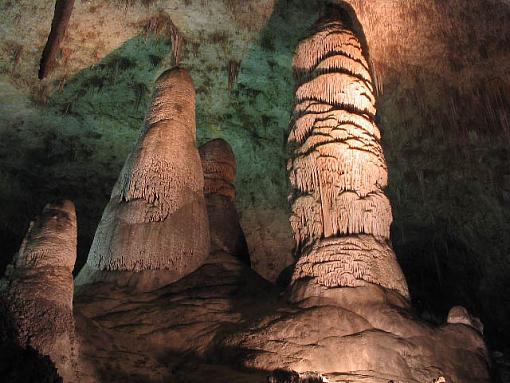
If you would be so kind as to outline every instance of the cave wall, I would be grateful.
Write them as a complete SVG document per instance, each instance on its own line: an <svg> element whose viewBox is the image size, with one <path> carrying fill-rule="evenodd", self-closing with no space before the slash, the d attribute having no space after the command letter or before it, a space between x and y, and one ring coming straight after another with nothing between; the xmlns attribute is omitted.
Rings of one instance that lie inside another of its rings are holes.
<svg viewBox="0 0 510 383"><path fill-rule="evenodd" d="M287 157L286 141L294 87L290 62L297 43L321 9L320 2L292 0L252 0L240 2L228 0L101 0L77 1L54 73L44 81L36 79L40 56L50 29L54 3L50 0L1 1L0 6L0 108L0 240L2 244L0 272L11 259L30 220L48 200L63 197L76 201L79 233L77 269L83 264L96 227L120 168L136 139L150 96L153 79L171 63L170 25L175 25L185 37L182 65L189 69L197 89L197 132L199 145L218 136L230 142L238 161L237 204L255 269L268 279L275 280L282 269L292 262L293 243L288 222L288 186L285 165ZM392 241L418 309L427 317L440 319L453 304L462 304L483 318L489 337L497 347L505 347L505 324L510 318L509 306L510 238L510 180L508 143L510 138L510 27L510 1L350 0L342 3L356 16L365 35L378 92L378 114L389 171L389 195L393 208ZM240 63L236 80L229 89L229 62Z"/></svg>

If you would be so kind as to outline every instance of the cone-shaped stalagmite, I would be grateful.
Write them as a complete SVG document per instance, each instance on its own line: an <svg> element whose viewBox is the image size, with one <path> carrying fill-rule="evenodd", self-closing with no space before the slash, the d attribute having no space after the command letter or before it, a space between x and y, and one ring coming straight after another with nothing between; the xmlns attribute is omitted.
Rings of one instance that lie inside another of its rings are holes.
<svg viewBox="0 0 510 383"><path fill-rule="evenodd" d="M142 132L133 152L127 160L116 184L95 235L86 265L77 280L79 285L92 281L91 275L100 271L126 271L163 270L168 274L167 281L177 280L198 268L208 254L209 240L207 213L203 193L204 180L199 153L196 147L195 108L195 92L192 80L187 71L179 68L174 68L163 73L156 82L155 93Z"/></svg>
<svg viewBox="0 0 510 383"><path fill-rule="evenodd" d="M31 346L41 354L50 356L58 369L59 374L67 381L71 381L75 378L73 300L73 278L72 273L76 258L77 229L74 204L68 200L60 203L46 205L40 217L32 222L19 250L12 263L8 268L3 283L2 294L9 318L15 326L16 340L22 347Z"/></svg>
<svg viewBox="0 0 510 383"><path fill-rule="evenodd" d="M201 146L199 149L204 173L204 190L209 218L211 242L211 253L219 251L238 257L249 265L250 261L245 237L239 222L239 218L234 204L235 196L235 189L233 184L236 174L236 162L233 151L228 143L222 139L214 139Z"/></svg>
<svg viewBox="0 0 510 383"><path fill-rule="evenodd" d="M299 254L293 277L293 283L308 280L325 287L360 286L375 284L399 292L402 296L408 297L407 285L390 244L389 237L392 215L390 203L384 193L387 182L387 169L380 141L380 133L375 123L375 95L368 65L359 38L339 10L330 9L329 15L317 22L310 36L300 43L295 54L293 65L299 83L295 95L295 107L289 139L292 154L288 165L293 192L290 197L293 212L291 222Z"/></svg>

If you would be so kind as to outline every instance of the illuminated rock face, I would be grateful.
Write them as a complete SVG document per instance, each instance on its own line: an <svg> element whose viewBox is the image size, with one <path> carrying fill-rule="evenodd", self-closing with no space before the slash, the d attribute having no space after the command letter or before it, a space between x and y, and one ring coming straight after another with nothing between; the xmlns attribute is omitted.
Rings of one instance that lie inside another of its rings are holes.
<svg viewBox="0 0 510 383"><path fill-rule="evenodd" d="M199 148L204 174L204 191L207 207L211 242L210 253L222 252L227 254L236 256L249 265L250 261L245 237L239 222L238 214L234 203L235 197L235 189L233 184L236 174L236 162L234 154L229 144L222 139L215 139L203 145Z"/></svg>
<svg viewBox="0 0 510 383"><path fill-rule="evenodd" d="M47 205L39 218L32 222L19 250L12 263L8 268L3 283L2 296L5 302L7 314L14 325L18 344L23 347L31 346L41 354L49 356L58 369L58 373L67 381L72 381L75 377L75 343L73 309L73 278L72 273L76 258L76 243L77 230L74 204L68 200L60 203Z"/></svg>
<svg viewBox="0 0 510 383"><path fill-rule="evenodd" d="M88 282L91 271L124 271L165 270L170 276L166 280L176 280L196 269L207 256L209 247L209 234L206 207L203 194L204 181L200 158L196 145L195 110L195 92L192 79L184 69L175 68L162 74L157 81L153 98L142 132L133 152L127 160L112 193L110 201L104 212L92 245L85 269L77 280L80 284Z"/></svg>
<svg viewBox="0 0 510 383"><path fill-rule="evenodd" d="M75 296L76 329L81 341L80 373L83 381L102 382L126 382L126 376L136 377L141 381L209 381L213 375L223 381L263 382L271 370L269 381L279 383L292 381L367 382L455 382L486 383L490 381L487 369L487 352L479 330L465 310L455 309L450 314L448 323L435 327L416 318L409 306L406 286L388 240L391 212L383 191L386 173L373 116L346 105L319 101L317 113L309 113L314 125L299 134L297 115L291 139L295 146L290 170L295 191L293 195L293 221L300 257L293 276L290 297L265 281L239 260L238 243L241 232L233 203L234 196L235 160L228 143L216 139L200 148L205 181L204 188L210 220L211 252L198 269L185 275L181 268L179 281L160 277L166 270L101 272L114 277L81 286ZM142 206L131 214L156 210L159 218L172 204L152 206L144 196L163 195L168 190L157 176L148 177L151 193L138 193L138 187L128 187L149 161L139 154L142 150L159 155L160 141L142 138L137 149L126 165L106 212L116 213L109 224L102 222L99 229L113 231L122 225L133 233L133 243L128 246L118 240L93 247L91 264L98 268L102 257L94 259L97 249L106 248L121 249L134 260L132 248L157 250L162 259L174 253L161 247L165 240L151 224L166 225L166 221L144 222L131 228L120 219L127 216L116 212ZM158 283L129 283L142 273L149 280L161 278ZM317 28L344 28L342 23L322 21ZM190 216L184 216L174 225L188 225ZM321 163L323 156L332 160L326 167ZM334 138L338 131L344 132L346 138ZM185 178L173 182L181 188ZM136 233L147 229L146 238ZM318 126L332 119L331 126ZM360 161L357 151L367 156ZM367 134L366 141L355 138ZM355 149L364 142L365 150ZM128 283L117 283L125 276Z"/></svg>
<svg viewBox="0 0 510 383"><path fill-rule="evenodd" d="M369 68L360 40L349 23L343 21L339 11L335 11L316 23L310 35L299 44L294 57L293 66L299 83L295 95L295 105L289 140L291 155L288 166L293 191L290 197L292 208L291 224L299 257L292 279L294 283L304 279L328 287L354 287L375 284L395 291L408 298L407 284L389 242L392 215L390 203L384 192L387 182L387 169L380 141L380 132L374 121L376 111L374 89Z"/></svg>

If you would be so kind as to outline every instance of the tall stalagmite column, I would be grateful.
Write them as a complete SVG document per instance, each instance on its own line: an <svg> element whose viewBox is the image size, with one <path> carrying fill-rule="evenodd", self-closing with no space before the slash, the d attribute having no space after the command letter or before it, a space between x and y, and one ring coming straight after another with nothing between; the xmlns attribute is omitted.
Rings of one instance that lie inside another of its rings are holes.
<svg viewBox="0 0 510 383"><path fill-rule="evenodd" d="M127 160L116 184L95 235L86 265L77 279L77 284L84 284L93 280L93 272L104 271L126 271L163 270L172 277L166 280L177 280L198 268L209 253L209 235L207 213L203 192L204 182L200 158L196 145L195 108L195 91L191 77L185 69L175 68L164 72L156 82L155 93L142 132L133 152Z"/></svg>
<svg viewBox="0 0 510 383"><path fill-rule="evenodd" d="M390 227L392 220L391 206L384 192L387 182L387 169L380 141L380 133L374 119L376 114L374 88L368 65L361 43L344 11L330 7L327 16L320 19L313 28L310 35L300 43L294 57L293 65L298 84L295 96L295 105L289 138L291 153L288 168L293 191L290 197L292 208L291 225L294 232L299 257L292 279L294 286L300 282L313 283L327 287L354 287L375 284L395 291L407 298L409 291L389 241Z"/></svg>
<svg viewBox="0 0 510 383"><path fill-rule="evenodd" d="M22 347L31 346L43 355L49 355L65 382L75 381L75 344L73 310L73 278L72 273L76 258L77 231L75 207L71 201L64 201L60 203L46 205L40 217L32 222L19 250L12 263L8 268L2 284L2 294L7 313L15 327L17 341Z"/></svg>
<svg viewBox="0 0 510 383"><path fill-rule="evenodd" d="M211 241L211 255L215 252L222 252L237 257L249 265L250 261L248 250L244 234L239 222L239 217L234 203L236 191L233 184L236 176L236 160L231 147L224 139L215 139L206 143L199 148L204 174L204 192L207 204Z"/></svg>

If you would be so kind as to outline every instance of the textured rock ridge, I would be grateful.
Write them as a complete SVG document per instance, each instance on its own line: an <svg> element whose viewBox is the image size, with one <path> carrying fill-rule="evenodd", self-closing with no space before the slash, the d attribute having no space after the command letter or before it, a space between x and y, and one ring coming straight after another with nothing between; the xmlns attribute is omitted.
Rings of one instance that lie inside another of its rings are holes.
<svg viewBox="0 0 510 383"><path fill-rule="evenodd" d="M239 217L234 203L235 199L235 189L233 184L236 174L236 162L234 154L229 144L224 139L213 139L199 148L204 174L204 192L207 205L211 243L210 253L223 252L227 254L236 256L249 265L250 259L245 236L239 222Z"/></svg>
<svg viewBox="0 0 510 383"><path fill-rule="evenodd" d="M235 199L235 189L233 184L236 174L236 162L234 154L229 144L224 139L214 139L201 146L199 149L204 175L204 191L205 195L214 194L222 195L232 201Z"/></svg>
<svg viewBox="0 0 510 383"><path fill-rule="evenodd" d="M288 167L293 192L290 196L292 215L290 219L299 258L292 279L293 283L311 278L314 283L329 287L355 287L373 283L396 291L408 298L407 285L389 241L392 218L391 206L384 192L387 182L387 169L380 141L380 133L374 119L376 114L374 88L368 64L359 37L340 10L330 8L327 16L320 19L313 28L310 35L299 44L294 57L293 65L298 84L295 95L295 107L288 141L292 152Z"/></svg>
<svg viewBox="0 0 510 383"><path fill-rule="evenodd" d="M72 273L76 259L77 229L75 207L69 200L46 205L39 217L31 223L19 251L10 265L2 282L2 297L9 320L13 323L16 341L22 347L32 347L43 355L48 355L56 366L59 374L67 381L72 381L76 378L75 357L76 356L73 311L73 280Z"/></svg>
<svg viewBox="0 0 510 383"><path fill-rule="evenodd" d="M209 244L209 233L206 207L203 194L204 180L199 154L196 145L195 108L195 91L191 77L184 69L174 68L163 73L156 82L154 96L146 118L145 124L134 150L127 160L116 184L95 235L86 265L77 281L81 284L90 281L90 274L96 271L126 271L165 270L171 279L176 280L198 268L208 254Z"/></svg>

